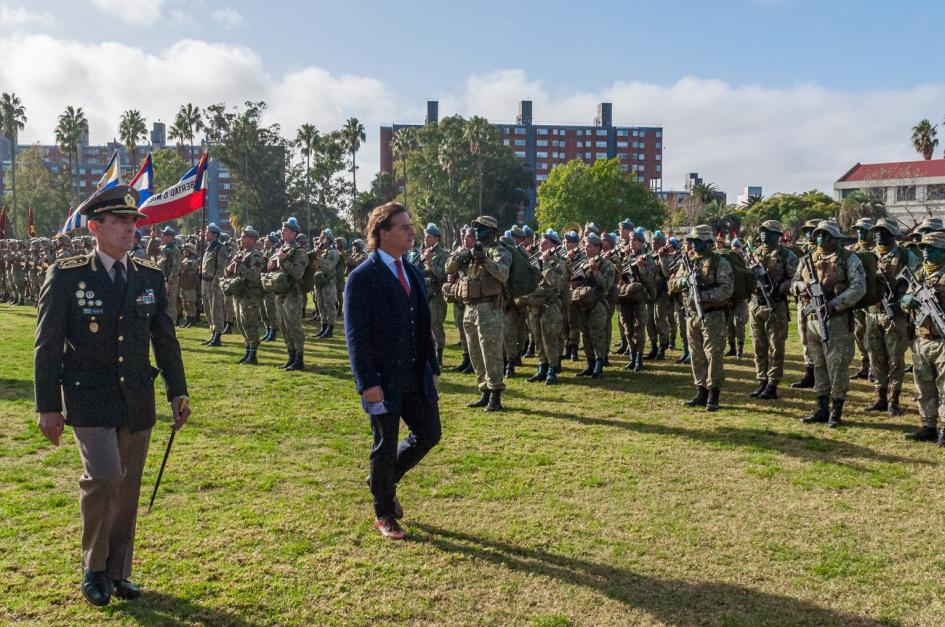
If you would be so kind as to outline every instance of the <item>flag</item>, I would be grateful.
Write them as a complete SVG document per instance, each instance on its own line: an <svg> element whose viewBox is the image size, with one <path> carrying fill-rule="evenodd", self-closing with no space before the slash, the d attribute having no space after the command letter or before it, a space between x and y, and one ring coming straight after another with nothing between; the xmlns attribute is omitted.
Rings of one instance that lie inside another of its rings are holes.
<svg viewBox="0 0 945 627"><path fill-rule="evenodd" d="M153 188L154 180L152 155L149 153L142 164L140 168L129 184L139 192L139 203L144 203L153 193Z"/></svg>
<svg viewBox="0 0 945 627"><path fill-rule="evenodd" d="M6 217L6 212L5 208L0 209L0 240L5 239Z"/></svg>
<svg viewBox="0 0 945 627"><path fill-rule="evenodd" d="M30 206L28 210L28 233L30 238L36 237L34 222L34 215L32 206Z"/></svg>
<svg viewBox="0 0 945 627"><path fill-rule="evenodd" d="M60 228L57 235L68 235L81 228L86 226L87 221L86 216L75 210L70 209L67 219L63 227Z"/></svg>
<svg viewBox="0 0 945 627"><path fill-rule="evenodd" d="M120 172L119 153L116 148L97 186L97 190L107 189L118 185L121 181Z"/></svg>
<svg viewBox="0 0 945 627"><path fill-rule="evenodd" d="M138 209L148 217L138 220L138 227L164 222L178 218L200 209L204 206L206 194L205 183L205 175L208 163L208 154L204 153L197 165L186 172L177 183L158 194L150 196Z"/></svg>

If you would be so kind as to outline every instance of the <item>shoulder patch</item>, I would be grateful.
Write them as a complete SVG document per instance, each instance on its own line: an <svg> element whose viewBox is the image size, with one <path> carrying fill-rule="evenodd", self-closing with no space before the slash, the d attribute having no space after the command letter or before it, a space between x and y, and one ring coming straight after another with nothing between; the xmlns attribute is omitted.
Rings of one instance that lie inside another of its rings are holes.
<svg viewBox="0 0 945 627"><path fill-rule="evenodd" d="M84 256L70 257L60 259L55 262L60 269L65 270L81 267L89 264L90 260L88 256L82 255Z"/></svg>
<svg viewBox="0 0 945 627"><path fill-rule="evenodd" d="M147 268L158 271L161 271L160 266L156 263L148 259L144 259L136 257L132 257L132 261L134 262L136 266L141 267Z"/></svg>

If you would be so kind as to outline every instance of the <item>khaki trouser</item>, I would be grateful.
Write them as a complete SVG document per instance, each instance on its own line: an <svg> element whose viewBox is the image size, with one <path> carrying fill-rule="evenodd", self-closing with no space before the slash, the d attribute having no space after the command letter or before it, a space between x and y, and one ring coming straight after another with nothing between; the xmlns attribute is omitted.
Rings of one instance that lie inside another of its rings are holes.
<svg viewBox="0 0 945 627"><path fill-rule="evenodd" d="M175 278L166 282L168 303L166 311L171 320L176 324L179 316L178 305L179 279Z"/></svg>
<svg viewBox="0 0 945 627"><path fill-rule="evenodd" d="M705 321L700 320L695 314L687 318L687 333L691 359L691 367L696 387L720 388L724 381L724 373L723 358L727 327L726 313L720 309L705 313Z"/></svg>
<svg viewBox="0 0 945 627"><path fill-rule="evenodd" d="M849 366L854 354L854 345L851 330L850 316L848 312L840 312L831 317L828 321L829 340L825 349L820 336L818 322L808 318L806 344L814 366L815 386L815 393L817 397L829 396L833 399L845 400L849 384Z"/></svg>
<svg viewBox="0 0 945 627"><path fill-rule="evenodd" d="M431 325L437 351L441 356L445 349L445 332L444 325L446 314L447 304L442 295L437 295L429 300L429 306L431 317Z"/></svg>
<svg viewBox="0 0 945 627"><path fill-rule="evenodd" d="M80 510L83 524L82 543L84 566L91 571L104 571L109 579L126 579L130 578L138 502L142 473L148 449L151 429L131 433L128 428L88 427L73 428L84 470L80 483Z"/></svg>
<svg viewBox="0 0 945 627"><path fill-rule="evenodd" d="M224 320L224 296L218 280L216 278L209 280L205 278L202 284L202 303L211 331L216 332L222 331Z"/></svg>
<svg viewBox="0 0 945 627"><path fill-rule="evenodd" d="M942 423L945 424L945 340L917 337L912 344L915 387L918 393L917 402L921 419L922 426L936 428L938 418L942 418Z"/></svg>
<svg viewBox="0 0 945 627"><path fill-rule="evenodd" d="M477 386L480 392L493 391L500 391L505 388L504 379L503 347L504 339L504 309L491 302L483 302L466 305L464 313L464 327L468 344L469 355L477 378Z"/></svg>
<svg viewBox="0 0 945 627"><path fill-rule="evenodd" d="M898 312L890 322L884 313L866 312L866 345L871 367L871 372L876 381L876 388L893 392L901 392L905 368L905 354L909 344L909 319L903 314Z"/></svg>
<svg viewBox="0 0 945 627"><path fill-rule="evenodd" d="M756 379L760 381L767 381L775 386L782 380L785 352L785 346L789 330L789 322L788 305L786 301L774 301L772 310L762 303L753 300L750 305L749 313L756 371Z"/></svg>

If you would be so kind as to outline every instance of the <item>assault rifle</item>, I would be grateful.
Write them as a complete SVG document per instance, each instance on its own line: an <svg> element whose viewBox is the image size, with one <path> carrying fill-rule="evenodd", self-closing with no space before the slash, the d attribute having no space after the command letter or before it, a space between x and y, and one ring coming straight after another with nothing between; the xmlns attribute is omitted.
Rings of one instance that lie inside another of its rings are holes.
<svg viewBox="0 0 945 627"><path fill-rule="evenodd" d="M816 270L810 255L805 255L802 260L810 276L810 281L808 282L806 290L815 309L821 341L825 347L829 341L829 332L828 328L829 314L827 311L827 300L825 296L822 284L817 277Z"/></svg>
<svg viewBox="0 0 945 627"><path fill-rule="evenodd" d="M766 268L757 259L750 245L748 246L749 253L748 256L749 266L755 277L756 283L756 287L763 297L766 305L769 309L773 309L773 293L774 287L773 282Z"/></svg>
<svg viewBox="0 0 945 627"><path fill-rule="evenodd" d="M684 251L680 258L683 265L687 278L689 290L697 315L701 321L705 321L705 315L699 290L698 283L698 274L693 263L687 254Z"/></svg>
<svg viewBox="0 0 945 627"><path fill-rule="evenodd" d="M905 279L909 284L909 288L915 298L919 303L919 310L923 316L931 319L940 338L945 338L945 312L939 302L937 296L923 283L919 282L912 270L907 265L896 278ZM921 322L924 318L917 320L917 322Z"/></svg>
<svg viewBox="0 0 945 627"><path fill-rule="evenodd" d="M884 272L880 271L879 273L883 280L884 286L884 292L880 302L888 321L891 323L895 320L895 312L894 301L896 297L894 286L889 281Z"/></svg>

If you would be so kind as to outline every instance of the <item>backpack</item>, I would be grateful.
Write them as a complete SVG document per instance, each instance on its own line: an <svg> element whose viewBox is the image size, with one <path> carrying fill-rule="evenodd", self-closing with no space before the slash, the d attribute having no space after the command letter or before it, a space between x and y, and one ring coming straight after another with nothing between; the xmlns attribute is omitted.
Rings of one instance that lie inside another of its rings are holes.
<svg viewBox="0 0 945 627"><path fill-rule="evenodd" d="M500 243L510 252L511 262L508 280L506 284L509 299L513 300L519 297L528 295L536 291L542 276L540 271L534 266L529 263L529 259L519 247Z"/></svg>
<svg viewBox="0 0 945 627"><path fill-rule="evenodd" d="M734 251L729 249L719 250L719 254L728 261L732 268L734 288L730 301L736 302L748 299L752 294L756 287L756 279L754 273L746 264L741 255Z"/></svg>
<svg viewBox="0 0 945 627"><path fill-rule="evenodd" d="M307 252L308 263L298 285L301 292L306 293L313 290L316 283L316 274L319 270L319 263L318 252L314 251Z"/></svg>
<svg viewBox="0 0 945 627"><path fill-rule="evenodd" d="M875 305L880 302L884 294L885 288L882 280L878 273L878 259L876 255L869 251L860 252L856 251L848 251L858 256L863 267L866 277L866 291L864 295L855 305L853 309L860 309Z"/></svg>

